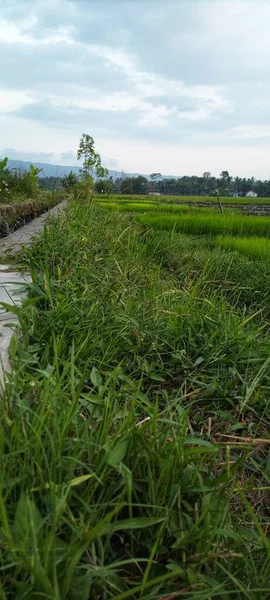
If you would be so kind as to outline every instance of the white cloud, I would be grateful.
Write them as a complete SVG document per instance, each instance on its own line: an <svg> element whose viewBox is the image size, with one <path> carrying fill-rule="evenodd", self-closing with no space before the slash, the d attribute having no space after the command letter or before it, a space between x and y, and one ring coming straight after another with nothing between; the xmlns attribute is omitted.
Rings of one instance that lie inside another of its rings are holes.
<svg viewBox="0 0 270 600"><path fill-rule="evenodd" d="M270 139L270 125L244 125L242 126L238 126L232 129L229 133L229 135L235 138L240 139L261 139L266 138Z"/></svg>
<svg viewBox="0 0 270 600"><path fill-rule="evenodd" d="M152 73L141 71L137 65L136 57L122 50L111 47L88 43L82 43L77 41L72 37L73 27L61 27L49 35L47 31L38 38L31 33L31 29L37 24L34 15L30 21L25 21L15 24L5 20L0 21L0 40L8 44L20 44L33 46L54 44L59 45L67 44L81 49L82 53L86 53L91 57L97 56L103 58L106 63L110 64L111 68L121 71L125 76L132 91L123 93L101 94L100 90L94 90L90 88L85 98L85 90L74 88L73 95L66 98L58 95L55 99L52 93L47 96L53 106L73 106L97 110L119 112L123 111L136 110L140 113L138 120L138 125L163 126L168 122L168 117L174 116L184 120L205 120L218 110L231 110L230 104L223 95L224 90L215 86L188 86L183 82L159 76ZM197 101L198 105L194 110L182 112L177 105L177 98L185 98ZM165 99L171 96L175 97L175 105L172 109L167 107ZM163 97L164 103L156 104L147 100L156 96Z"/></svg>
<svg viewBox="0 0 270 600"><path fill-rule="evenodd" d="M0 82L0 112L4 117L1 129L1 144L24 150L52 152L59 161L67 148L74 150L81 132L82 119L97 137L97 144L106 159L114 157L125 170L155 171L181 173L237 167L240 174L245 169L257 175L264 173L269 176L266 157L270 135L270 87L268 83L270 64L270 41L269 34L270 8L269 0L188 0L168 0L164 10L162 2L132 0L129 6L117 0L30 0L11 0L0 7L0 42L8 76ZM10 113L25 108L21 118ZM42 123L42 112L47 121Z"/></svg>
<svg viewBox="0 0 270 600"><path fill-rule="evenodd" d="M0 113L7 113L15 111L28 104L34 104L35 100L30 92L22 90L0 90Z"/></svg>
<svg viewBox="0 0 270 600"><path fill-rule="evenodd" d="M60 27L50 35L42 35L38 38L34 36L30 32L38 20L34 16L29 19L24 20L17 24L14 23L6 19L0 19L0 41L6 43L7 45L12 44L19 44L32 46L54 44L69 43L72 41L70 35L72 31L73 27Z"/></svg>

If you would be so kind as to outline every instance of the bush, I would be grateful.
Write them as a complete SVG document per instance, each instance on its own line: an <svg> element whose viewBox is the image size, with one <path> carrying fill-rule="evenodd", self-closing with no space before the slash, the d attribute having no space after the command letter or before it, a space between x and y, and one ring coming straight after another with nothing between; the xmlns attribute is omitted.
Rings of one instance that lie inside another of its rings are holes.
<svg viewBox="0 0 270 600"><path fill-rule="evenodd" d="M31 164L29 171L19 170L13 170L6 168L8 161L7 157L0 162L0 203L8 203L19 199L32 198L36 198L39 192L38 175L41 170L36 168Z"/></svg>

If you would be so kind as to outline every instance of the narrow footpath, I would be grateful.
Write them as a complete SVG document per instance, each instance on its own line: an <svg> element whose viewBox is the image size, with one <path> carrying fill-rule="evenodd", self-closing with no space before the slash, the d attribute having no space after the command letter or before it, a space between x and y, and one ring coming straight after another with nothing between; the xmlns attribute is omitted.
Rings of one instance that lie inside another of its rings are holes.
<svg viewBox="0 0 270 600"><path fill-rule="evenodd" d="M5 379L5 373L11 372L11 367L9 359L9 348L11 339L14 334L14 328L10 328L11 324L18 325L18 319L12 311L8 311L1 303L4 303L9 305L20 306L23 294L22 289L23 285L31 280L28 273L23 274L19 273L13 265L7 264L7 254L14 255L18 253L23 246L30 246L34 237L42 231L48 218L53 215L57 214L65 208L67 201L64 201L40 216L34 219L29 223L15 231L6 237L0 240L0 394L4 387Z"/></svg>

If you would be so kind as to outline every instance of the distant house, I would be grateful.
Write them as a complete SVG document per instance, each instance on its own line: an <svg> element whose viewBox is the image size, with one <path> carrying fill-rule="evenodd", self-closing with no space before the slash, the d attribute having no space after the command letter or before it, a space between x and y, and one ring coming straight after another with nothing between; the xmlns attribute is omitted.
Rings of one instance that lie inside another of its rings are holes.
<svg viewBox="0 0 270 600"><path fill-rule="evenodd" d="M257 193L251 190L246 193L246 197L252 198L256 198L258 195Z"/></svg>
<svg viewBox="0 0 270 600"><path fill-rule="evenodd" d="M241 193L239 192L234 192L233 195L233 197L240 197L241 195Z"/></svg>
<svg viewBox="0 0 270 600"><path fill-rule="evenodd" d="M160 196L161 195L160 192L155 191L151 191L150 190L149 195Z"/></svg>

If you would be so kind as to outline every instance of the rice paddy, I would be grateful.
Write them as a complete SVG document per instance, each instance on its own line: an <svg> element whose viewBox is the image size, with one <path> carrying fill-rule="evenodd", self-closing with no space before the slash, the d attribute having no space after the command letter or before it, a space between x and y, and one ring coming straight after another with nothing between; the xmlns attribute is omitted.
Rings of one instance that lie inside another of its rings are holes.
<svg viewBox="0 0 270 600"><path fill-rule="evenodd" d="M103 194L97 194L96 196L98 200L109 201L109 203L113 197L113 201L120 202L144 202L152 199L158 203L188 203L207 203L216 205L217 201L215 196L186 196L166 195L154 196L150 194L148 195L136 195L114 194L111 196L107 197ZM254 205L254 203L261 205L270 205L270 198L264 197L258 197L254 198L246 197L231 197L222 197L220 198L223 205Z"/></svg>
<svg viewBox="0 0 270 600"><path fill-rule="evenodd" d="M263 217L242 216L238 215L232 216L213 214L208 214L204 213L196 214L184 214L180 216L155 214L140 215L136 217L137 221L145 226L162 230L172 230L193 235L202 235L213 236L217 235L248 236L269 237L270 233L270 219Z"/></svg>
<svg viewBox="0 0 270 600"><path fill-rule="evenodd" d="M269 250L270 218L262 216L247 216L227 203L224 208L224 215L220 214L216 203L209 207L193 206L191 202L196 202L200 197L193 197L189 204L179 203L179 197L176 203L161 201L161 196L152 201L147 201L145 196L136 198L136 203L133 197L116 197L113 202L98 198L98 204L109 210L127 212L134 215L137 221L142 225L154 230L179 232L188 235L205 237L209 247L215 245L227 251L235 251L257 260L262 260L269 256ZM236 199L226 198L231 201ZM182 196L181 202L185 201Z"/></svg>
<svg viewBox="0 0 270 600"><path fill-rule="evenodd" d="M156 213L170 213L181 214L186 213L199 214L197 213L206 214L216 214L216 208L212 207L200 208L200 207L181 204L173 204L167 203L167 204L151 202L143 202L143 201L135 203L131 202L103 202L99 201L98 204L110 210L117 210L125 212L130 212L145 213L149 212ZM229 207L225 207L226 214L236 214L238 209L232 209Z"/></svg>
<svg viewBox="0 0 270 600"><path fill-rule="evenodd" d="M255 237L244 237L222 236L217 236L216 241L216 245L225 250L229 250L239 252L257 260L270 259L270 242L269 238Z"/></svg>

